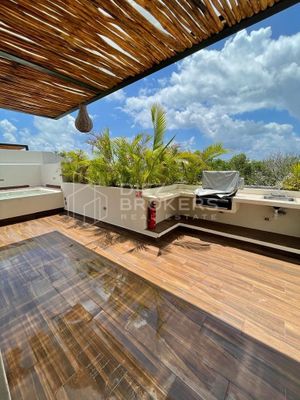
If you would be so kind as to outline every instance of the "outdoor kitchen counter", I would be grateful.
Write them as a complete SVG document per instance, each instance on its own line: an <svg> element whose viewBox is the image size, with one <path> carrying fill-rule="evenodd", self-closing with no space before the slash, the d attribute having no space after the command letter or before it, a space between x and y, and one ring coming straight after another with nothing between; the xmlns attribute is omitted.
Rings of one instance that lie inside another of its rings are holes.
<svg viewBox="0 0 300 400"><path fill-rule="evenodd" d="M150 201L162 201L171 199L179 197L195 197L195 195L194 190L190 191L189 191L173 190L175 191L164 192L153 194L154 195L149 194L143 195L143 198Z"/></svg>
<svg viewBox="0 0 300 400"><path fill-rule="evenodd" d="M284 191L279 194L286 195L294 199L293 201L289 201L282 199L265 199L263 195L271 195L271 193L276 193L276 191L271 189L241 189L233 198L233 203L237 204L241 203L245 203L257 205L262 205L274 207L278 207L300 209L300 192L294 192ZM143 199L150 201L165 201L179 197L188 197L192 198L195 197L195 191L199 186L185 185L179 185L172 185L168 187L149 189L143 190ZM256 191L258 193L252 193Z"/></svg>
<svg viewBox="0 0 300 400"><path fill-rule="evenodd" d="M245 203L257 205L263 205L267 206L287 208L300 209L300 197L296 197L292 194L287 193L287 197L291 197L295 200L291 201L289 201L282 199L266 199L264 198L264 194L258 194L238 192L234 198L233 197L233 202L236 203Z"/></svg>

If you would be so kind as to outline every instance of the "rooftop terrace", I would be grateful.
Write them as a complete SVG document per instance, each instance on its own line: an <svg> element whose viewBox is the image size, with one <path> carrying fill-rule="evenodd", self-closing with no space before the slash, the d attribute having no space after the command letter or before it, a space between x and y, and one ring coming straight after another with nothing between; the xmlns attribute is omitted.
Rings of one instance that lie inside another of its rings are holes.
<svg viewBox="0 0 300 400"><path fill-rule="evenodd" d="M178 230L157 241L103 225L91 225L66 215L56 215L0 227L1 336L0 344L13 399L71 399L84 398L149 399L283 399L298 399L300 395L300 338L299 334L300 300L299 294L300 270L295 256L212 236L207 234Z"/></svg>
<svg viewBox="0 0 300 400"><path fill-rule="evenodd" d="M181 214L180 197L194 205L195 188L169 187L164 190L150 189L146 191L109 186L89 185L61 179L60 162L56 155L40 152L12 152L12 146L1 143L0 209L0 398L4 397L5 376L13 400L55 400L98 399L121 400L300 400L300 294L299 243L299 193L283 196L260 192L241 192L228 201L228 207L219 210L188 207L189 214ZM196 0L158 1L130 0L56 1L0 0L0 107L56 119L115 91L259 21L296 4L299 0ZM132 206L140 199L142 207L125 211L120 207L123 194ZM203 230L192 233L178 225L178 217L185 215L191 228ZM84 220L105 221L92 224L79 219L79 213ZM152 152L165 147L162 141ZM157 201L166 206L155 209ZM194 222L192 212L201 218ZM207 222L206 214L215 218ZM40 213L53 213L41 218ZM5 371L2 375L2 358Z"/></svg>

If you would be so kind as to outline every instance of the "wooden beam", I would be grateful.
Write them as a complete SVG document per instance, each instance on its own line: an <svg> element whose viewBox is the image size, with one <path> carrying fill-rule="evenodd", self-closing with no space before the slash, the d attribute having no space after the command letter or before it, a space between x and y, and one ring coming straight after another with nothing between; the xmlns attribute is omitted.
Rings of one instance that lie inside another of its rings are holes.
<svg viewBox="0 0 300 400"><path fill-rule="evenodd" d="M0 150L5 149L14 150L12 149L19 150L23 149L27 151L29 150L29 149L28 145L20 144L3 143L0 143Z"/></svg>

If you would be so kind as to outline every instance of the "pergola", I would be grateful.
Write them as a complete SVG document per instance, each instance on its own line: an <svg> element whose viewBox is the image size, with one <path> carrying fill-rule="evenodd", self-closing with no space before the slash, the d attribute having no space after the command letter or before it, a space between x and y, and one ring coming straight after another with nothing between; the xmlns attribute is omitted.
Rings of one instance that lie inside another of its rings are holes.
<svg viewBox="0 0 300 400"><path fill-rule="evenodd" d="M88 104L185 57L267 17L299 2L299 0L35 0L1 0L0 15L0 107L52 118L58 118L77 109L81 103Z"/></svg>

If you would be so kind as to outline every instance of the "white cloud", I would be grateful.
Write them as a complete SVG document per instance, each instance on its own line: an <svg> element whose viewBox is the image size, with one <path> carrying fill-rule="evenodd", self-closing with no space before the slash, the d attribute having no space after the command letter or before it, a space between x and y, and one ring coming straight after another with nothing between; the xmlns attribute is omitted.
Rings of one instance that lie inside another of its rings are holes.
<svg viewBox="0 0 300 400"><path fill-rule="evenodd" d="M29 136L27 141L32 149L43 149L51 151L54 150L62 150L60 149L68 150L72 149L76 147L77 137L81 135L76 129L74 123L75 120L73 116L67 114L67 116L58 120L53 120L45 118L39 117L34 117L34 126L37 130L37 134Z"/></svg>
<svg viewBox="0 0 300 400"><path fill-rule="evenodd" d="M32 130L25 128L18 130L16 126L6 119L0 121L0 134L6 142L15 143L17 142L27 144L31 150L43 150L45 151L68 150L87 147L79 141L83 136L76 129L74 125L74 116L68 115L60 120L55 120L39 117L33 117L33 125L35 129Z"/></svg>
<svg viewBox="0 0 300 400"><path fill-rule="evenodd" d="M116 91L109 95L110 96L105 97L106 101L113 101L122 102L126 99L126 95L124 90L123 89L119 89L121 90Z"/></svg>
<svg viewBox="0 0 300 400"><path fill-rule="evenodd" d="M17 141L15 134L17 131L17 130L16 126L6 119L4 119L0 121L0 133L1 133L3 137L5 142L12 143L16 143Z"/></svg>
<svg viewBox="0 0 300 400"><path fill-rule="evenodd" d="M133 117L134 123L147 128L151 125L149 109L154 102L159 102L167 109L168 125L170 129L185 128L193 128L213 141L221 141L234 151L244 151L254 157L261 157L271 151L300 151L300 140L292 125L246 119L243 113L266 109L275 111L286 110L292 116L300 120L300 33L288 37L282 36L277 39L272 39L271 27L250 32L243 31L227 41L221 50L202 50L182 61L163 87L159 87L151 94L140 91L139 96L127 98L123 110Z"/></svg>
<svg viewBox="0 0 300 400"><path fill-rule="evenodd" d="M186 150L186 151L190 150L194 150L195 144L195 136L192 136L192 137L186 140L180 141L174 140L174 144L179 146L181 150Z"/></svg>

